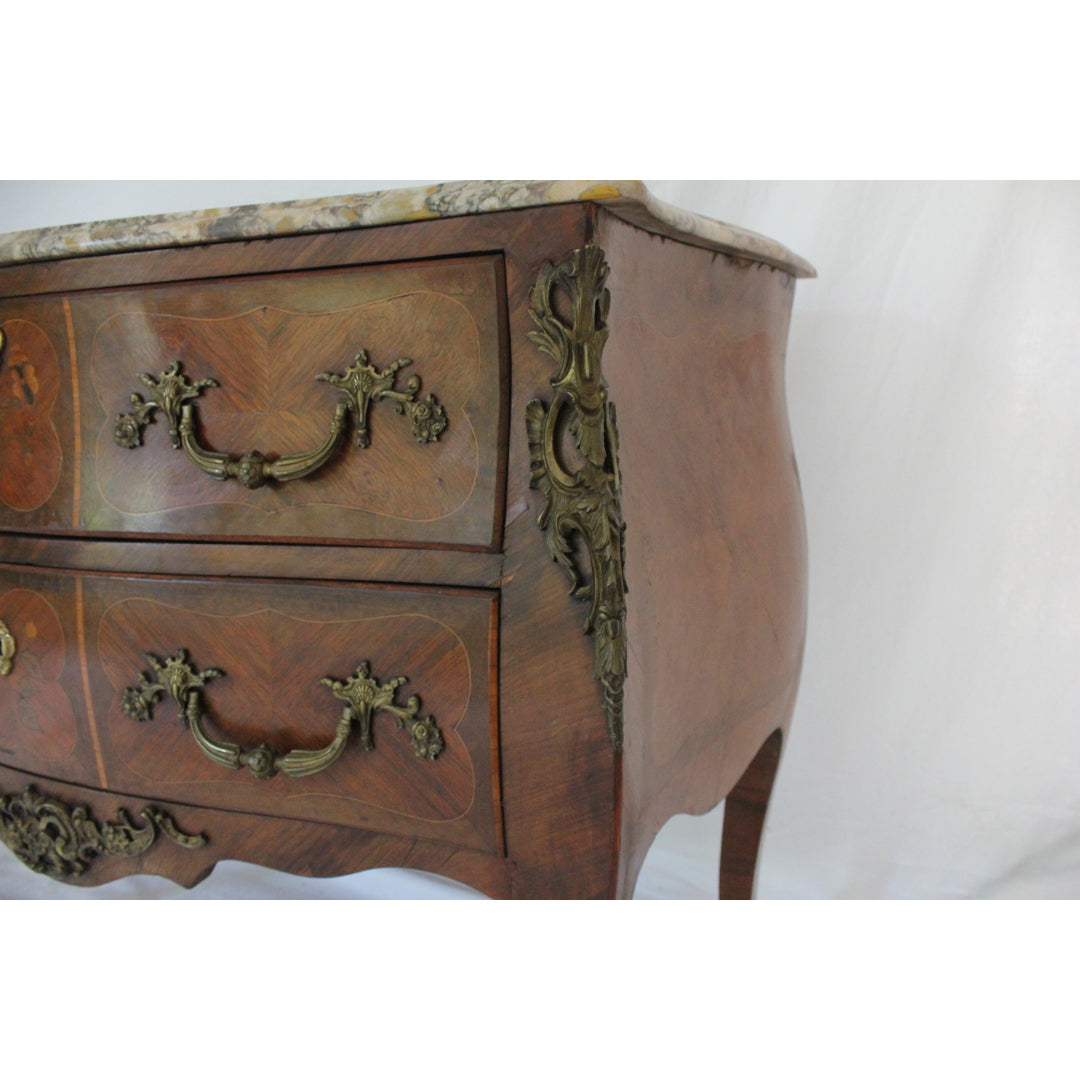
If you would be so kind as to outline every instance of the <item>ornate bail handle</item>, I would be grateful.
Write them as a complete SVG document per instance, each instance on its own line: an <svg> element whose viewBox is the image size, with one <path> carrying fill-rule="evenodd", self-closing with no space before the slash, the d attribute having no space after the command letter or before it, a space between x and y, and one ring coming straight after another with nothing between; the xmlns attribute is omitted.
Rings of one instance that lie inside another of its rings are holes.
<svg viewBox="0 0 1080 1080"><path fill-rule="evenodd" d="M370 405L386 398L394 402L396 412L410 416L414 438L421 444L436 441L448 425L445 410L432 394L417 401L421 380L413 375L401 391L394 388L397 372L413 362L402 358L382 372L369 363L366 351L360 350L353 363L341 374L326 372L316 376L345 395L346 402L337 406L325 441L312 451L270 459L256 450L237 456L205 449L196 438L195 400L203 390L220 386L214 378L189 382L177 360L156 378L145 372L139 377L149 390L148 401L139 394L131 394L132 412L119 414L114 425L114 441L130 450L142 444L142 432L159 408L167 418L173 447L182 450L190 461L207 474L219 480L236 479L248 489L258 488L268 480L284 482L307 476L327 464L342 444L348 413L353 414L357 448L369 446L368 415Z"/></svg>
<svg viewBox="0 0 1080 1080"><path fill-rule="evenodd" d="M282 755L265 743L248 750L235 744L213 740L203 724L200 690L210 681L225 674L215 667L198 673L189 661L183 648L163 662L150 654L143 654L154 673L153 679L141 672L136 686L126 689L122 703L124 713L139 722L152 719L152 710L159 694L168 693L177 705L181 723L191 731L196 743L208 758L229 769L248 768L258 779L269 779L281 772L292 777L310 776L329 767L342 753L354 722L359 725L362 748L371 751L374 747L371 729L372 715L379 710L392 713L399 729L408 724L413 750L417 757L433 761L444 748L444 740L432 717L419 718L420 698L411 696L403 707L394 703L395 691L408 680L401 676L383 684L371 677L369 664L363 661L345 682L326 677L319 682L345 703L333 740L325 747L313 750L294 749Z"/></svg>

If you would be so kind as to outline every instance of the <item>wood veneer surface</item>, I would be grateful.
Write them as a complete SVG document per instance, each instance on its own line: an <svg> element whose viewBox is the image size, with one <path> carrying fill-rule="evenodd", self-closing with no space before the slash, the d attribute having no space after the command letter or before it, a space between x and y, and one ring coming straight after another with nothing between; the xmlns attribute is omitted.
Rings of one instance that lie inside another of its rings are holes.
<svg viewBox="0 0 1080 1080"><path fill-rule="evenodd" d="M493 851L502 849L497 780L490 765L497 748L497 703L491 690L497 610L495 593L248 580L127 578L0 567L0 598L14 614L21 647L12 675L0 685L0 733L8 763L149 797L375 828ZM419 759L391 714L376 712L371 723L375 749L365 752L355 729L341 756L328 769L308 777L259 780L246 770L230 771L203 755L167 693L159 696L150 721L136 722L123 708L124 695L144 671L154 680L146 653L163 663L181 648L196 671L223 670L200 694L212 738L250 748L267 742L278 752L329 745L344 706L319 682L324 676L345 682L363 662L381 684L403 675L409 682L394 695L398 706L417 694L423 716L433 716L446 745L435 760Z"/></svg>
<svg viewBox="0 0 1080 1080"><path fill-rule="evenodd" d="M0 328L6 337L4 366L0 374L0 528L91 533L316 540L483 548L497 548L501 513L499 432L505 391L499 320L502 263L497 255L433 262L237 276L200 282L72 292L0 301ZM342 395L317 375L344 372L361 350L378 371L408 359L394 386L402 392L411 376L420 380L419 399L432 393L447 413L447 428L436 443L417 444L407 417L395 415L394 402L372 403L367 415L371 444L359 450L349 438L331 461L309 476L252 490L205 475L172 445L161 412L142 433L142 446L118 447L112 429L133 393L150 398L140 374L158 378L175 362L189 381L216 380L195 402L201 444L237 456L256 449L272 458L311 451L322 443Z"/></svg>
<svg viewBox="0 0 1080 1080"><path fill-rule="evenodd" d="M596 235L610 262L611 331L602 363L618 414L627 554L629 664L626 699L620 892L628 894L649 846L662 824L675 813L704 814L730 792L768 737L789 724L801 667L806 621L806 540L800 488L786 413L783 364L795 281L781 270L670 243L601 214Z"/></svg>
<svg viewBox="0 0 1080 1080"><path fill-rule="evenodd" d="M484 412L494 451L475 471L487 494L463 532L334 535L325 525L269 543L246 523L230 533L224 504L198 504L208 529L183 532L83 534L96 460L87 439L78 454L64 449L68 430L85 430L94 408L86 378L80 393L64 392L70 343L47 333L57 378L39 380L37 431L55 430L60 462L27 484L24 502L53 486L37 510L7 510L22 525L0 541L6 586L26 593L48 579L66 652L40 667L71 699L73 720L55 712L55 739L21 733L15 743L21 774L0 772L5 783L34 775L109 812L113 794L165 801L212 824L215 844L196 854L160 844L129 867L100 860L84 883L144 868L190 884L221 858L244 858L300 873L335 874L385 864L443 872L495 896L589 898L629 896L648 845L671 814L709 810L745 777L729 833L728 895L747 893L776 761L759 748L789 724L805 633L805 532L783 393L783 360L794 282L786 272L658 237L589 204L579 204L338 233L0 267L0 293L11 311L67 295L76 337L84 315L131 291L181 299L207 277L241 292L291 272L344 280L359 266L379 267L379 275L482 267L488 337L499 353L487 374L499 384ZM623 752L609 740L583 605L568 596L568 578L548 556L537 520L544 498L531 487L525 413L530 400L551 401L554 364L531 341L530 294L541 268L592 241L604 247L610 267L610 336L601 362L618 415L626 540L628 665ZM201 666L236 667L207 691L212 721L237 742L259 741L276 712L275 735L291 745L320 745L337 712L309 706L306 688L327 673L339 678L362 627L399 620L410 611L446 628L389 632L380 675L407 674L435 718L458 716L459 757L432 763L393 758L400 746L376 724L377 750L355 754L334 789L289 796L251 778L212 777L168 707L148 726L116 715L116 697L144 651L188 649ZM337 646L299 628L323 621L354 625ZM446 779L426 788L420 780L442 764ZM177 640L142 641L164 625ZM51 443L41 434L35 452L46 461ZM25 390L10 380L8 402ZM225 430L207 412L207 429Z"/></svg>

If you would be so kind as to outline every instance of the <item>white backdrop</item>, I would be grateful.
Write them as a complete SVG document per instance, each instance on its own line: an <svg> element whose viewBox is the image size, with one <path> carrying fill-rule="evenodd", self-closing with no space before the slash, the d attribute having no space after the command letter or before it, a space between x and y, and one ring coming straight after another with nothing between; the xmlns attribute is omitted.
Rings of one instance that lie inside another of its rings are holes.
<svg viewBox="0 0 1080 1080"><path fill-rule="evenodd" d="M762 898L1080 897L1080 477L1080 274L1080 184L653 181L648 185L661 199L772 236L815 264L820 276L797 287L788 358L789 408L806 501L811 557L809 634L802 687L763 842L758 893ZM0 182L0 232L44 225L433 182L359 180L338 182ZM471 892L427 876L385 870L316 883L226 863L192 893L148 877L129 879L93 890L72 890L31 874L0 848L0 897L463 896ZM638 896L714 896L720 811L699 819L678 818L662 833L643 871Z"/></svg>

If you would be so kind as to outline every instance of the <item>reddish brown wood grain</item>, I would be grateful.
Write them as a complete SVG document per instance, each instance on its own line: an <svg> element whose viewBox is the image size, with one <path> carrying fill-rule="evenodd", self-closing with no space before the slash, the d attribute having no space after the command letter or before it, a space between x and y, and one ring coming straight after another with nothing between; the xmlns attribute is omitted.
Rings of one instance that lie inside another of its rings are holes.
<svg viewBox="0 0 1080 1080"><path fill-rule="evenodd" d="M18 646L9 674L0 679L0 762L28 767L84 782L97 779L88 733L78 721L81 692L77 633L72 602L75 593L69 582L62 590L40 589L40 580L21 574L12 578L0 577L0 617Z"/></svg>
<svg viewBox="0 0 1080 1080"><path fill-rule="evenodd" d="M439 874L464 883L492 896L508 895L508 865L504 859L473 850L348 827L189 806L158 799L150 800L121 792L103 792L0 767L0 795L19 794L32 784L41 794L59 798L72 807L85 807L98 825L117 820L117 810L124 809L138 828L146 824L139 814L148 804L167 811L183 833L206 836L207 845L197 850L184 849L161 837L142 855L132 858L104 855L91 859L84 873L64 880L71 886L93 886L133 874L158 874L188 888L200 883L222 859L240 860L312 878L332 877L379 867L401 867Z"/></svg>
<svg viewBox="0 0 1080 1080"><path fill-rule="evenodd" d="M529 294L545 261L560 260L588 239L589 217L580 207L577 213L565 217L561 227L526 228L524 217L517 244L507 249L507 290L513 379L502 600L500 669L503 771L508 855L514 863L512 880L515 895L529 897L595 898L612 896L617 860L618 760L607 734L599 690L593 676L593 642L582 633L583 606L570 598L567 577L549 557L537 519L543 504L540 494L529 487L529 457L524 410L532 398L550 399L554 365L526 337L535 326L529 315Z"/></svg>
<svg viewBox="0 0 1080 1080"><path fill-rule="evenodd" d="M496 610L493 593L190 578L176 581L0 568L4 606L11 609L20 639L25 640L28 606L59 612L74 632L46 652L46 675L65 670L66 742L80 747L79 764L51 774L87 778L100 774L102 786L153 797L387 830L495 852L502 849L498 780L489 767L498 732L488 664ZM137 685L141 672L154 676L144 653L163 661L184 649L196 671L224 670L201 692L213 738L250 748L267 741L277 752L319 748L331 742L343 705L319 682L323 676L346 681L364 661L381 683L403 675L410 681L396 693L398 705L414 694L420 697L422 716L432 715L447 745L435 761L417 759L406 732L396 728L392 714L376 713L372 723L375 750L365 752L355 734L338 760L316 776L259 780L245 770L231 771L206 758L180 720L176 704L160 694L150 721L136 722L122 710L124 691ZM4 710L9 763L37 769L42 767L41 739L32 727L12 723L12 710ZM22 692L39 665L28 639L17 661L18 680L0 687L0 708ZM54 674L25 710L40 723L59 724ZM84 681L72 669L85 662Z"/></svg>
<svg viewBox="0 0 1080 1080"><path fill-rule="evenodd" d="M787 729L798 681L805 621L805 531L784 402L783 358L794 283L786 273L657 237L582 204L337 233L0 267L0 321L37 318L60 375L50 417L61 451L52 493L32 511L0 505L2 588L37 590L56 609L65 637L62 687L72 702L77 737L61 768L26 733L15 738L16 765L48 788L71 792L109 816L118 797L166 802L215 841L196 854L161 844L132 864L101 861L84 882L149 871L191 884L221 858L238 858L316 876L396 864L444 873L497 897L628 897L654 835L673 813L704 813L731 792L721 873L723 895L748 893L776 761L770 736ZM627 559L629 656L623 753L609 739L584 612L536 523L544 500L531 486L524 411L532 399L551 401L554 364L530 340L529 294L545 261L557 262L592 239L608 253L611 333L601 362L618 415ZM282 496L269 516L252 494L181 469L159 422L136 452L110 448L103 433L132 390L131 375L178 356L194 377L232 375L230 390L205 394L204 439L218 449L294 450L319 439L325 418L311 374L352 337L341 310L384 310L368 348L377 367L418 318L433 349L447 320L443 303L414 298L457 290L480 338L475 384L454 386L453 366L415 367L427 390L453 405L445 466L429 468L429 447L393 443L394 414L372 410L372 448L384 447L385 481L407 511L390 526L389 488L365 509L354 449L326 470L334 507L304 489ZM332 771L301 783L216 773L164 703L151 723L140 726L117 710L121 692L137 678L144 650L163 657L179 648L228 674L205 692L215 733L238 743L325 744L340 711L317 679L346 676L364 658L385 678L404 673L428 710L451 730L445 761L412 760L401 733L375 718L376 751L350 748ZM472 430L476 456L463 455L450 430ZM0 361L0 388L19 409L18 387ZM121 482L129 457L143 462L138 484ZM45 427L37 421L33 457L46 461ZM288 389L288 407L271 402L274 379ZM439 509L468 491L459 515ZM219 366L198 371L194 355Z"/></svg>
<svg viewBox="0 0 1080 1080"><path fill-rule="evenodd" d="M778 731L767 739L734 788L725 798L719 882L719 899L750 900L753 895L761 839L767 810L781 755L782 733Z"/></svg>
<svg viewBox="0 0 1080 1080"><path fill-rule="evenodd" d="M628 894L655 833L673 813L705 813L729 793L768 737L789 724L802 661L806 606L806 542L801 497L786 414L784 360L794 281L782 271L665 241L601 214L597 237L611 264L611 330L603 365L618 412L627 551L629 666L627 683L620 890Z"/></svg>
<svg viewBox="0 0 1080 1080"><path fill-rule="evenodd" d="M61 445L54 418L54 409L60 386L60 368L56 351L47 334L35 323L22 319L12 319L4 325L4 362L0 377L0 503L17 516L38 509L48 500L58 483L62 461Z"/></svg>
<svg viewBox="0 0 1080 1080"><path fill-rule="evenodd" d="M385 582L415 581L481 587L498 587L502 579L502 556L497 553L420 549L295 545L244 545L201 542L193 538L186 542L167 542L98 540L89 544L74 539L9 535L0 538L0 549L10 563L69 569L98 569L103 567L122 573L226 575L237 577L266 577Z"/></svg>
<svg viewBox="0 0 1080 1080"><path fill-rule="evenodd" d="M16 529L62 528L70 523L77 462L70 384L62 358L67 354L62 305L52 299L35 306L16 301L13 305L0 301L0 331L4 335L0 352L0 526Z"/></svg>
<svg viewBox="0 0 1080 1080"><path fill-rule="evenodd" d="M502 271L496 256L358 269L329 269L301 274L244 276L211 282L86 292L0 304L0 320L9 339L0 402L8 421L0 446L18 494L6 497L0 481L0 525L15 530L35 524L84 532L337 540L496 548L501 525L500 440L504 396L498 304ZM206 476L172 445L160 412L143 434L143 445L127 450L112 439L115 416L130 411L130 395L149 396L139 374L158 376L177 361L190 381L211 378L220 384L202 392L196 403L201 443L236 457L257 449L271 458L310 451L323 442L341 394L316 378L321 372L344 372L362 348L379 371L405 359L412 361L395 383L401 391L412 376L419 378L421 399L432 393L447 411L448 427L437 442L419 445L392 401L373 404L367 416L372 443L361 450L347 443L322 470L297 480L250 490ZM81 425L67 432L76 461L69 486L59 486L60 448L51 412L58 385L72 402ZM60 379L55 344L68 335L65 379ZM24 514L48 500L54 515L28 522ZM44 384L31 408L24 370Z"/></svg>

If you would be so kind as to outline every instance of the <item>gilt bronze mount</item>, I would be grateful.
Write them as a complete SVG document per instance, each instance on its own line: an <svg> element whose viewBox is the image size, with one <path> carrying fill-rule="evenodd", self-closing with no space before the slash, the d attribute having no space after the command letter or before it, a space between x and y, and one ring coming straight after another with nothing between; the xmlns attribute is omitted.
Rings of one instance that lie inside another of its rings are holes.
<svg viewBox="0 0 1080 1080"><path fill-rule="evenodd" d="M371 405L385 399L392 401L396 412L409 416L414 439L421 444L437 441L448 425L445 409L431 393L419 400L420 378L413 374L402 389L395 389L396 373L413 361L402 358L381 371L370 364L366 351L361 349L343 373L324 372L315 377L344 394L347 400L336 407L325 440L312 451L270 458L255 450L236 456L207 449L198 442L195 404L202 391L221 385L211 377L192 382L184 375L179 361L172 362L158 378L143 372L139 377L149 391L148 400L136 393L131 395L132 412L118 414L114 426L114 441L120 446L131 450L142 444L143 432L159 409L167 420L173 448L182 449L189 460L202 471L219 480L235 479L248 489L259 488L269 480L284 482L302 478L322 468L337 452L343 440L348 414L353 416L356 446L362 449L370 445L368 416Z"/></svg>
<svg viewBox="0 0 1080 1080"><path fill-rule="evenodd" d="M361 663L345 682L326 677L319 682L345 704L332 741L318 750L295 749L282 754L265 742L251 749L212 738L204 726L201 693L208 682L225 674L215 667L196 672L184 649L163 661L150 654L143 654L154 675L140 674L136 685L125 690L121 705L126 715L140 722L150 720L157 696L167 693L177 706L181 723L191 731L196 743L208 758L233 771L245 766L257 779L268 780L280 772L295 778L313 775L331 766L341 755L354 723L358 726L363 750L374 750L371 723L374 712L385 711L394 716L398 729L408 727L412 748L418 759L434 760L444 748L444 739L432 717L419 717L420 699L411 695L403 706L394 702L397 690L408 681L402 676L383 684L371 676L369 663Z"/></svg>
<svg viewBox="0 0 1080 1080"><path fill-rule="evenodd" d="M32 785L20 793L0 796L0 838L29 869L60 879L80 876L93 859L102 855L128 857L141 856L162 834L182 848L197 849L205 847L208 841L205 835L192 835L182 832L168 813L150 804L140 811L146 825L137 828L125 810L118 809L115 820L98 824L85 806L72 806L58 797L43 795Z"/></svg>
<svg viewBox="0 0 1080 1080"><path fill-rule="evenodd" d="M530 315L538 328L528 336L559 368L551 383L555 394L550 404L534 399L527 406L526 421L531 460L531 486L541 491L547 501L538 519L551 556L570 575L572 596L589 604L583 630L595 638L595 677L601 682L609 735L617 751L623 746L623 691L627 660L625 584L624 570L625 552L615 406L609 399L600 361L608 333L609 292L604 286L609 270L602 248L590 243L557 265L548 262L541 270L531 294ZM569 411L569 429L583 461L577 469L566 468L558 449L560 416ZM561 288L570 303L573 316L569 323L555 311L554 293ZM589 559L587 572L575 562L572 537L581 537Z"/></svg>
<svg viewBox="0 0 1080 1080"><path fill-rule="evenodd" d="M6 676L11 673L13 666L13 660L17 650L16 640L6 624L0 619L0 676Z"/></svg>

